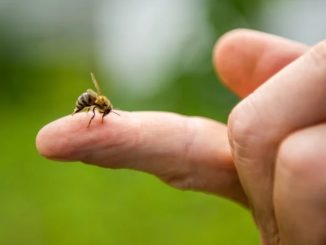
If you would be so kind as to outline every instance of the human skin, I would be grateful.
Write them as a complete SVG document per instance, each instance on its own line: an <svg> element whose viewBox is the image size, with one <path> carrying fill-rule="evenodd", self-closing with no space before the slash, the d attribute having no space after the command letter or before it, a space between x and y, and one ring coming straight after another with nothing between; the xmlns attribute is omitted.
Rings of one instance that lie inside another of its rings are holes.
<svg viewBox="0 0 326 245"><path fill-rule="evenodd" d="M54 121L40 130L35 143L41 155L51 159L65 161L78 161L110 168L126 168L149 172L174 187L211 193L229 198L248 207L252 212L261 234L263 244L326 244L326 177L326 147L323 143L326 135L325 119L326 115L326 41L310 48L302 44L268 34L247 30L236 30L226 34L218 41L213 54L214 65L223 82L229 88L243 99L232 111L227 125L202 117L188 117L172 113L154 112L130 112L118 111L121 116L109 115L102 126L100 114L96 116L90 128L86 128L89 118L88 113L81 113Z"/></svg>

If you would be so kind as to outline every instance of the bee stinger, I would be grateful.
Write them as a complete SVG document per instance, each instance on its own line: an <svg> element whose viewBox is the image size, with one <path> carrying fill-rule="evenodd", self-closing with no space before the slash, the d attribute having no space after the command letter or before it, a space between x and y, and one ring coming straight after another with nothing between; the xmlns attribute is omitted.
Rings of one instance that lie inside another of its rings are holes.
<svg viewBox="0 0 326 245"><path fill-rule="evenodd" d="M75 108L72 114L73 115L85 109L87 109L87 111L92 110L93 114L88 124L88 128L95 116L95 110L98 110L101 114L102 112L102 124L105 116L112 112L118 115L120 115L112 110L113 108L112 104L108 98L102 94L101 90L97 81L93 73L91 73L91 77L94 84L97 92L96 92L91 89L89 89L78 97Z"/></svg>

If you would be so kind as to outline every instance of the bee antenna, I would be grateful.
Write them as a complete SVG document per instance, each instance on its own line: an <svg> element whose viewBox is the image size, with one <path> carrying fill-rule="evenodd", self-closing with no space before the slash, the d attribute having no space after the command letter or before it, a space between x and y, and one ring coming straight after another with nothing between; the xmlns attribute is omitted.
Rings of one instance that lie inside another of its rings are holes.
<svg viewBox="0 0 326 245"><path fill-rule="evenodd" d="M97 91L97 93L101 95L101 93L102 95L101 90L99 86L98 82L95 77L95 75L91 72L90 74L93 82Z"/></svg>
<svg viewBox="0 0 326 245"><path fill-rule="evenodd" d="M121 115L113 110L111 112L115 113L116 115L121 116Z"/></svg>

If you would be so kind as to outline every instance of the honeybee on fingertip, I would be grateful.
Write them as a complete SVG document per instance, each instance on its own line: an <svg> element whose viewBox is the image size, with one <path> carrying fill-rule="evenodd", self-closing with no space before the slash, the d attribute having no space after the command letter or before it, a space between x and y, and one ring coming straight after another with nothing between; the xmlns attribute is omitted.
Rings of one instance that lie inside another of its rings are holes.
<svg viewBox="0 0 326 245"><path fill-rule="evenodd" d="M102 114L102 124L104 121L104 117L110 113L111 112L112 112L120 116L117 112L113 111L113 106L111 102L107 97L102 94L99 84L95 77L95 76L92 72L91 74L92 82L94 83L96 90L96 92L91 89L89 89L85 92L81 94L78 98L76 102L75 108L72 114L73 115L86 109L88 110L86 111L92 110L93 114L89 122L87 127L90 127L91 123L95 116L95 110Z"/></svg>

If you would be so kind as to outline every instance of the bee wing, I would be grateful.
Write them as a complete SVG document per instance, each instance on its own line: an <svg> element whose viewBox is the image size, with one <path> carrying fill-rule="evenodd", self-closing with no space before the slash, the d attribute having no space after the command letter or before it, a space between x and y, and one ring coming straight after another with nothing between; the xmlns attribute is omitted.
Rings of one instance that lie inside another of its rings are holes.
<svg viewBox="0 0 326 245"><path fill-rule="evenodd" d="M95 76L91 71L91 77L96 89L98 94L101 95L102 93L98 82L95 77Z"/></svg>
<svg viewBox="0 0 326 245"><path fill-rule="evenodd" d="M92 96L95 97L99 96L98 95L96 92L91 89L88 89L87 92L88 93Z"/></svg>

